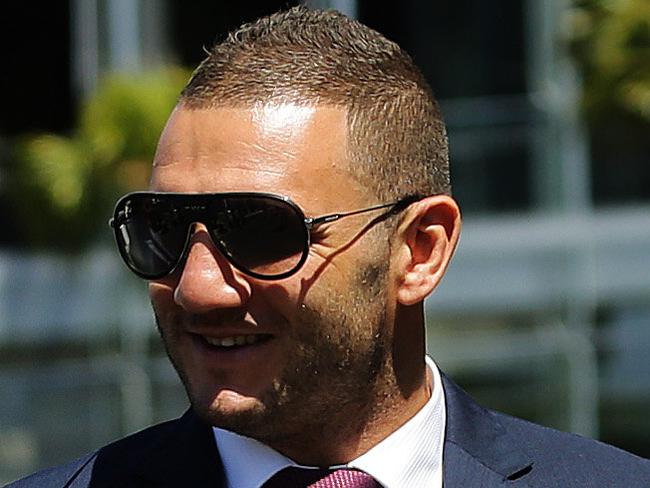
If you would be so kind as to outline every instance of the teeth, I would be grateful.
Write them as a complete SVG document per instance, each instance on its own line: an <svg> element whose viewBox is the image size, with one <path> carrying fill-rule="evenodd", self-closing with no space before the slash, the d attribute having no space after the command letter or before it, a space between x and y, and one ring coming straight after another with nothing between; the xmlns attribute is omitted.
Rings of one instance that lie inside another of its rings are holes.
<svg viewBox="0 0 650 488"><path fill-rule="evenodd" d="M253 344L257 342L259 338L259 336L251 334L252 335L240 335L221 338L216 338L212 337L204 336L203 337L207 343L213 346L225 347L240 346L248 344Z"/></svg>

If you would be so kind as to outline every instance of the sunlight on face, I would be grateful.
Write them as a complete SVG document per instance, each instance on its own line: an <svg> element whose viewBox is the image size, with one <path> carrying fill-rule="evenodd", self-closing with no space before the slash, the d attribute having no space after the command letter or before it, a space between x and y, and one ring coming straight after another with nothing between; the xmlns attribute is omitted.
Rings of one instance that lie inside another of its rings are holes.
<svg viewBox="0 0 650 488"><path fill-rule="evenodd" d="M290 131L295 132L302 130L308 126L316 111L316 107L286 103L269 102L255 108L253 114L253 120L256 126L265 132L271 133L284 132Z"/></svg>

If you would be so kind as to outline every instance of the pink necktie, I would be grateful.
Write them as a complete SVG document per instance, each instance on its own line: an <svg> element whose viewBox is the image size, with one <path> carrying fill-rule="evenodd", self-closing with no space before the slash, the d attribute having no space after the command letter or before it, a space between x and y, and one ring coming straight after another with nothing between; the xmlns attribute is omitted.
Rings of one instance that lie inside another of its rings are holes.
<svg viewBox="0 0 650 488"><path fill-rule="evenodd" d="M309 469L290 467L282 470L277 473L263 485L263 488L380 488L380 485L369 475L361 471L349 469L339 469L334 471L323 469Z"/></svg>

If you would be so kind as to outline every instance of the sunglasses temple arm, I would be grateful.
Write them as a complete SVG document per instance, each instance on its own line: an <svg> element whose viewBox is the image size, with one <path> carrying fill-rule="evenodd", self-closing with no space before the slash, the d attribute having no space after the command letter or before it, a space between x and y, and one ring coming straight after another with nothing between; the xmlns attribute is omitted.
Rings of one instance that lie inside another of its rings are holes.
<svg viewBox="0 0 650 488"><path fill-rule="evenodd" d="M325 215L318 217L304 219L306 224L309 229L310 229L316 226L338 220L338 219L350 216L364 213L390 207L396 207L395 210L404 208L404 204L409 204L416 200L410 198L386 204L381 204L366 208L352 211Z"/></svg>

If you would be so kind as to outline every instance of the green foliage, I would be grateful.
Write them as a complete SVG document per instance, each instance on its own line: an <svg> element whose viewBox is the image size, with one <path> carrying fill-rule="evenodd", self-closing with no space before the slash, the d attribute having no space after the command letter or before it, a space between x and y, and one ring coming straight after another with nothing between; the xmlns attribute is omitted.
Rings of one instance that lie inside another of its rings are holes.
<svg viewBox="0 0 650 488"><path fill-rule="evenodd" d="M23 238L30 246L52 248L71 251L78 250L97 239L98 235L109 233L106 224L116 198L127 191L147 188L151 162L159 135L188 77L188 72L177 69L134 75L109 75L101 81L95 93L82 105L78 119L78 125L70 136L43 134L26 137L18 144L17 161L9 175L9 193Z"/></svg>
<svg viewBox="0 0 650 488"><path fill-rule="evenodd" d="M588 116L593 120L615 117L631 118L646 124L650 123L650 0L575 0L569 18L572 35L572 50L581 68L584 80L584 107Z"/></svg>

